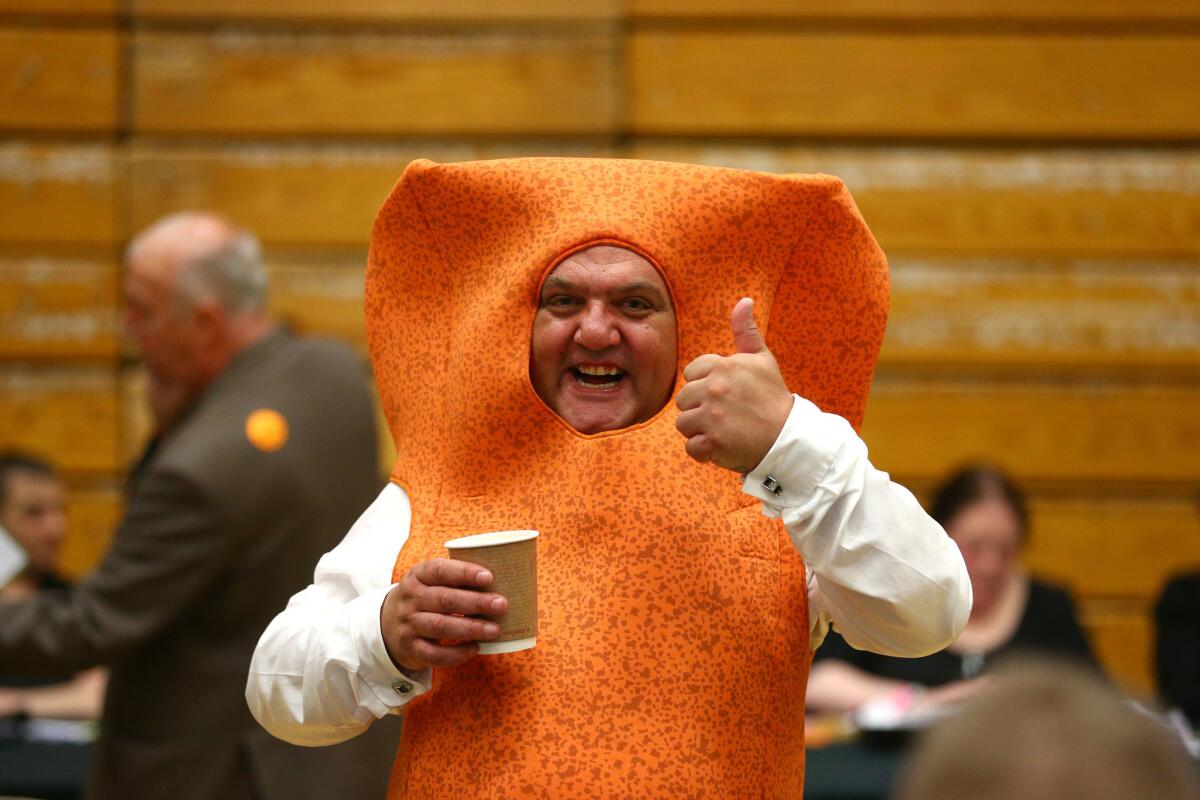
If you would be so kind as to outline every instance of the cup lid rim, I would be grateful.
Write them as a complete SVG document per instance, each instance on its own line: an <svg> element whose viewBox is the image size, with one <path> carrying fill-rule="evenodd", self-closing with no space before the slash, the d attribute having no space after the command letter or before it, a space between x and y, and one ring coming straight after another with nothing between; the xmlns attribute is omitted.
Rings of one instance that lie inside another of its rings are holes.
<svg viewBox="0 0 1200 800"><path fill-rule="evenodd" d="M537 538L540 532L534 530L508 530L480 533L456 538L445 542L444 546L451 549L458 549L495 546L519 542Z"/></svg>

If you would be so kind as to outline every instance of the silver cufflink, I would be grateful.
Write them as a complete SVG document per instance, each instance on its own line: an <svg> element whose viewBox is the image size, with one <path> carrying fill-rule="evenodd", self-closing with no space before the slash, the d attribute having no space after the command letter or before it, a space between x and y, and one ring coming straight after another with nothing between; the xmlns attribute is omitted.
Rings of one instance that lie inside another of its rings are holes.
<svg viewBox="0 0 1200 800"><path fill-rule="evenodd" d="M397 694L404 695L409 693L414 689L413 684L407 681L397 681L392 684L393 689Z"/></svg>
<svg viewBox="0 0 1200 800"><path fill-rule="evenodd" d="M768 475L763 479L762 484L763 487L774 496L780 496L783 490L781 484L775 477Z"/></svg>

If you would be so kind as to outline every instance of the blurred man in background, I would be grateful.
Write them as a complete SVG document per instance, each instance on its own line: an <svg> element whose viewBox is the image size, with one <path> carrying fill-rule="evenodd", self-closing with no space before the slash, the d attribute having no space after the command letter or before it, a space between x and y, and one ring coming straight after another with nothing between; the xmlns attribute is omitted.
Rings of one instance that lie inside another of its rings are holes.
<svg viewBox="0 0 1200 800"><path fill-rule="evenodd" d="M379 489L373 410L356 355L338 343L297 340L278 327L266 311L266 273L256 238L221 217L185 212L166 218L137 237L128 249L124 285L126 327L140 350L148 373L148 399L157 431L129 479L127 508L109 553L90 576L67 592L44 592L0 605L0 672L45 675L110 664L111 675L89 789L90 798L208 800L382 796L398 731L385 729L332 751L310 751L277 742L254 724L242 699L246 672L255 642L277 608L309 581L314 564Z"/></svg>
<svg viewBox="0 0 1200 800"><path fill-rule="evenodd" d="M30 454L10 451L0 454L0 526L22 550L27 560L24 569L0 587L0 600L14 600L30 597L40 591L65 591L69 585L58 574L59 553L67 531L65 488L51 464ZM66 671L59 675L23 676L0 675L0 717L22 714L34 717L93 719L99 715L105 683L105 670L96 668L77 673Z"/></svg>
<svg viewBox="0 0 1200 800"><path fill-rule="evenodd" d="M912 757L894 800L1132 800L1192 800L1200 795L1200 776L1181 745L1164 728L1120 699L1095 673L1070 664L1035 658L997 673L993 688L925 736Z"/></svg>

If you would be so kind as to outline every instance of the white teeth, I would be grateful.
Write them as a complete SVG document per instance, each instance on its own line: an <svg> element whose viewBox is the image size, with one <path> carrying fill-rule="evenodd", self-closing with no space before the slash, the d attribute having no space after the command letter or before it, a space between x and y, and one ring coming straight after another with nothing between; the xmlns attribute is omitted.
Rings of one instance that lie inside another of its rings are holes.
<svg viewBox="0 0 1200 800"><path fill-rule="evenodd" d="M574 376L578 385L592 390L603 390L612 389L619 385L619 380L615 380L603 383L587 382L578 376Z"/></svg>
<svg viewBox="0 0 1200 800"><path fill-rule="evenodd" d="M595 376L616 375L621 374L622 370L614 366L592 366L580 365L575 368L583 374Z"/></svg>

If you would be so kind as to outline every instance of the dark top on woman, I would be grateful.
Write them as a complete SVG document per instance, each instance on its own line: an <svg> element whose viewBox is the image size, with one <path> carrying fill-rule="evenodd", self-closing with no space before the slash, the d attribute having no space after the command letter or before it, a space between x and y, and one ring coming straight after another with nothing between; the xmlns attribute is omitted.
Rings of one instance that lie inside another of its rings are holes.
<svg viewBox="0 0 1200 800"><path fill-rule="evenodd" d="M1156 664L1160 693L1169 705L1181 708L1194 726L1200 727L1200 572L1178 576L1167 585L1154 608L1157 632L1156 645Z"/></svg>
<svg viewBox="0 0 1200 800"><path fill-rule="evenodd" d="M814 656L814 661L838 659L876 676L933 687L976 676L995 659L1009 654L1032 651L1074 659L1099 668L1083 631L1078 622L1070 596L1062 589L1031 579L1026 606L1011 640L988 652L951 652L949 648L921 658L900 658L857 650L849 646L841 636L831 630Z"/></svg>

